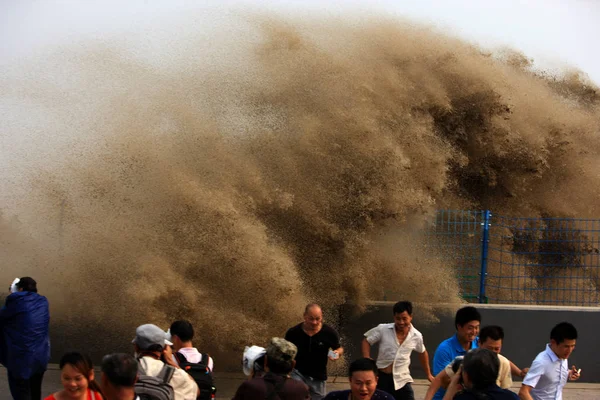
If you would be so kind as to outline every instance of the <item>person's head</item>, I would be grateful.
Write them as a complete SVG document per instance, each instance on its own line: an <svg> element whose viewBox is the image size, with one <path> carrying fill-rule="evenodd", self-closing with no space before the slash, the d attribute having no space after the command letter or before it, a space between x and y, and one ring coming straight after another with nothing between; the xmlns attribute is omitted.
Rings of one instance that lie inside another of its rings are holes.
<svg viewBox="0 0 600 400"><path fill-rule="evenodd" d="M245 348L242 359L242 363L243 371L246 376L259 377L263 375L264 371L264 357L266 352L265 348L256 345L248 347L247 345Z"/></svg>
<svg viewBox="0 0 600 400"><path fill-rule="evenodd" d="M297 347L292 343L282 338L275 337L270 340L270 344L266 347L266 351L264 359L264 364L265 370L277 374L289 374L293 369L295 365L295 357L297 353Z"/></svg>
<svg viewBox="0 0 600 400"><path fill-rule="evenodd" d="M504 337L504 332L502 327L498 326L486 326L480 330L479 335L479 347L487 349L496 353L496 354L500 354Z"/></svg>
<svg viewBox="0 0 600 400"><path fill-rule="evenodd" d="M63 355L59 364L61 372L61 382L64 388L64 397L77 399L82 397L86 393L89 388L97 392L101 391L98 385L94 380L94 371L91 359L87 356L76 352L70 352Z"/></svg>
<svg viewBox="0 0 600 400"><path fill-rule="evenodd" d="M470 389L484 389L496 383L498 376L500 365L498 355L494 352L484 348L477 348L466 353L462 365L462 376L465 386Z"/></svg>
<svg viewBox="0 0 600 400"><path fill-rule="evenodd" d="M475 307L467 306L458 310L455 317L455 326L459 340L465 342L472 342L478 336L481 319L481 315Z"/></svg>
<svg viewBox="0 0 600 400"><path fill-rule="evenodd" d="M349 380L353 399L370 400L376 390L378 378L378 369L376 364L372 359L366 358L359 358L351 363L349 367Z"/></svg>
<svg viewBox="0 0 600 400"><path fill-rule="evenodd" d="M18 291L22 291L33 292L37 293L37 283L33 278L29 277L23 277L18 280L20 281L16 283L16 287Z"/></svg>
<svg viewBox="0 0 600 400"><path fill-rule="evenodd" d="M167 340L167 334L157 326L152 324L140 325L136 330L136 335L132 342L134 344L136 352L154 352L161 353L165 345L173 345L173 343Z"/></svg>
<svg viewBox="0 0 600 400"><path fill-rule="evenodd" d="M304 314L304 329L309 332L317 332L321 329L323 321L322 309L319 305L315 303L311 303L306 306Z"/></svg>
<svg viewBox="0 0 600 400"><path fill-rule="evenodd" d="M138 374L138 364L134 357L128 354L117 353L104 356L102 363L102 376L101 383L103 395L106 400L129 400L135 397L134 389Z"/></svg>
<svg viewBox="0 0 600 400"><path fill-rule="evenodd" d="M404 329L410 326L412 319L412 303L408 301L400 301L395 304L393 308L394 319L395 327L400 330Z"/></svg>
<svg viewBox="0 0 600 400"><path fill-rule="evenodd" d="M173 344L174 350L177 351L184 347L192 347L192 340L194 336L194 330L192 325L189 321L183 320L179 320L172 323L169 330L171 337L170 339Z"/></svg>
<svg viewBox="0 0 600 400"><path fill-rule="evenodd" d="M575 348L577 337L577 330L573 325L567 322L561 322L552 329L550 336L551 341L550 344L551 348L560 359L568 359Z"/></svg>
<svg viewBox="0 0 600 400"><path fill-rule="evenodd" d="M456 373L461 366L463 362L464 358L464 356L456 356L453 361L451 367L451 368L454 373Z"/></svg>
<svg viewBox="0 0 600 400"><path fill-rule="evenodd" d="M265 372L265 355L267 354L263 354L257 358L253 364L250 376L253 378L257 377L261 377L264 376Z"/></svg>

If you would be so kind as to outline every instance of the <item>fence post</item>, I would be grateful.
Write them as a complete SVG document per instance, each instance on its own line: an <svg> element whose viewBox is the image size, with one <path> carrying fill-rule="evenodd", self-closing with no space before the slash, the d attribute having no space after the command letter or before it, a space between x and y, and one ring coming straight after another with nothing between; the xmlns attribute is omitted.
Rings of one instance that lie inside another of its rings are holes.
<svg viewBox="0 0 600 400"><path fill-rule="evenodd" d="M483 212L482 233L481 255L480 278L479 293L478 297L479 303L487 303L486 291L487 265L488 254L489 238L489 233L490 221L492 214L488 209Z"/></svg>

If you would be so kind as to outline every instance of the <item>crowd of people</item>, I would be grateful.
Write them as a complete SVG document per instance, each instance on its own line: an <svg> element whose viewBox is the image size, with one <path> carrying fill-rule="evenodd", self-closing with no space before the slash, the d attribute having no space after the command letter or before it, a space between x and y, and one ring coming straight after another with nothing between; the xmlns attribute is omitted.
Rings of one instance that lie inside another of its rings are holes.
<svg viewBox="0 0 600 400"><path fill-rule="evenodd" d="M577 331L569 322L558 323L550 333L550 342L529 367L521 369L501 354L504 332L501 326L488 325L480 329L481 315L474 306L460 308L455 315L455 334L438 345L431 366L423 335L412 325L413 309L409 301L400 301L393 306L393 322L380 324L365 332L361 345L362 357L351 361L348 368L349 390L327 391L327 366L330 361L337 362L344 353L338 332L323 321L323 311L318 304L307 304L302 322L288 330L283 338L273 337L265 347L254 345L245 349L241 367L248 378L238 388L232 400L276 399L287 400L411 400L415 399L410 368L411 353L415 351L430 384L425 400L512 399L534 400L560 399L566 381L579 379L581 370L568 366L568 359L576 345ZM132 354L119 353L106 355L101 362L101 377L97 380L92 362L87 355L71 351L62 357L59 364L62 389L43 397L42 382L50 357L49 326L49 308L47 298L37 293L37 283L30 276L14 280L4 306L0 311L0 362L6 367L10 392L14 400L147 400L207 400L215 397L216 389L213 377L214 359L193 346L194 328L189 321L179 320L172 323L167 331L153 324L140 325L135 332ZM518 394L510 391L513 375L524 379ZM378 345L377 357L372 357L372 345Z"/></svg>

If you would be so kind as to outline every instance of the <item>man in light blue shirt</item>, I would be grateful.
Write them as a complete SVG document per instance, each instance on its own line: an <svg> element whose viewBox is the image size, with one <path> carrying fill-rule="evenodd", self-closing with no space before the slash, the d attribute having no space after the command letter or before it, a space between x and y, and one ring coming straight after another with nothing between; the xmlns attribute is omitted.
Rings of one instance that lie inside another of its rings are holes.
<svg viewBox="0 0 600 400"><path fill-rule="evenodd" d="M577 330L573 325L567 322L561 322L552 329L550 336L551 340L544 351L538 354L523 381L522 386L519 392L519 397L523 400L562 400L562 390L568 380L577 380L580 375L574 364L569 371L567 359L573 351L575 347L577 336Z"/></svg>
<svg viewBox="0 0 600 400"><path fill-rule="evenodd" d="M478 347L477 340L481 319L481 315L475 307L467 306L458 310L455 317L455 324L456 334L442 342L437 348L434 355L433 364L433 374L435 377L439 373L458 356L465 355L467 351ZM436 393L432 400L440 400L444 397L445 389L441 388Z"/></svg>

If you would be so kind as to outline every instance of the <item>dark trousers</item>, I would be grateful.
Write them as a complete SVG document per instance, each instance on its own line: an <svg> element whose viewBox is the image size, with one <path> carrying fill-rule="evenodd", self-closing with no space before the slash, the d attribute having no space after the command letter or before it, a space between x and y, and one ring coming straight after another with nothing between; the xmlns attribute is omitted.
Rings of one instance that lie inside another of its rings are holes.
<svg viewBox="0 0 600 400"><path fill-rule="evenodd" d="M410 383L405 384L401 389L395 390L393 375L379 371L379 377L378 381L377 388L386 392L392 395L397 400L415 400L414 396L414 392Z"/></svg>
<svg viewBox="0 0 600 400"><path fill-rule="evenodd" d="M41 400L41 391L43 376L45 371L33 375L28 379L22 379L11 376L10 372L8 372L8 381L11 394L14 400Z"/></svg>

